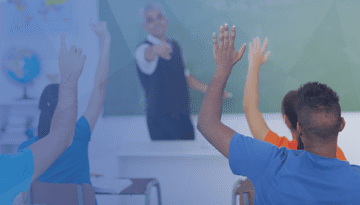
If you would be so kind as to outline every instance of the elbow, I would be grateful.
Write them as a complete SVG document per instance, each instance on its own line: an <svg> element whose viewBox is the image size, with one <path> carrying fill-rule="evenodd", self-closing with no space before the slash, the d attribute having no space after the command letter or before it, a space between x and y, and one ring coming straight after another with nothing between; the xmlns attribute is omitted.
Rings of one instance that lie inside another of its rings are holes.
<svg viewBox="0 0 360 205"><path fill-rule="evenodd" d="M198 121L197 124L197 128L201 134L203 134L203 130L204 124L202 117L199 115Z"/></svg>

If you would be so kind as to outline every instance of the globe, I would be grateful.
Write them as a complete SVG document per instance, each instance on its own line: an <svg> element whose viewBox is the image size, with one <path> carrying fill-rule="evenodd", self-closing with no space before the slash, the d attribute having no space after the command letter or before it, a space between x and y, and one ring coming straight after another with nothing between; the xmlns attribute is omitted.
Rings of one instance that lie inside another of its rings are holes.
<svg viewBox="0 0 360 205"><path fill-rule="evenodd" d="M24 86L24 94L22 99L29 99L26 94L26 85L32 82L39 74L41 69L41 65L40 58L37 52L31 49L22 47L17 47L13 46L7 50L2 58L1 67L6 76L13 82L20 85Z"/></svg>

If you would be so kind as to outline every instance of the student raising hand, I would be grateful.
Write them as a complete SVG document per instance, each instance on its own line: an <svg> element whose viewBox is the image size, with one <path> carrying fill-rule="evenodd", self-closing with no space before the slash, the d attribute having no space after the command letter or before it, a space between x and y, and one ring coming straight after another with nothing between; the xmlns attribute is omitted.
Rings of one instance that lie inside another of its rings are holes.
<svg viewBox="0 0 360 205"><path fill-rule="evenodd" d="M227 158L229 155L229 151L230 141L235 133L236 132L221 122L222 108L222 98L225 86L229 76L231 74L232 68L242 57L246 47L244 43L238 52L235 49L234 44L236 33L236 29L234 25L232 28L231 34L229 42L229 28L227 24L225 24L224 29L221 25L219 32L219 44L217 40L216 33L213 34L213 41L214 47L213 52L216 65L216 70L214 75L205 94L205 97L202 104L198 119L198 123L197 127L201 134L222 154Z"/></svg>
<svg viewBox="0 0 360 205"><path fill-rule="evenodd" d="M253 39L253 46L251 42L249 44L249 66L252 67L258 68L267 61L268 58L270 54L270 51L269 51L264 55L265 50L266 50L268 40L269 39L265 38L264 43L262 47L260 47L261 45L260 38L258 37Z"/></svg>
<svg viewBox="0 0 360 205"><path fill-rule="evenodd" d="M92 18L90 21L90 26L94 32L100 39L101 40L111 40L111 37L109 32L107 28L107 22L103 21L99 22L95 24L92 22Z"/></svg>
<svg viewBox="0 0 360 205"><path fill-rule="evenodd" d="M267 38L266 38L262 47L261 46L260 40L258 37L253 39L253 45L250 41L249 46L249 66L245 88L243 104L243 109L250 129L254 138L261 140L264 140L266 136L270 130L258 108L259 100L259 91L258 87L260 66L266 62L269 56L270 52L269 50L264 56L264 54L267 44Z"/></svg>
<svg viewBox="0 0 360 205"><path fill-rule="evenodd" d="M217 42L217 37L215 31L213 34L213 42L214 46L213 51L214 58L216 65L217 69L230 73L232 69L232 68L242 57L245 51L246 45L244 43L238 52L235 49L234 45L236 33L236 28L237 27L233 26L231 31L230 42L229 39L229 29L228 24L225 24L224 27L220 25L219 34L219 42Z"/></svg>
<svg viewBox="0 0 360 205"><path fill-rule="evenodd" d="M86 55L81 56L82 54L82 49L80 48L77 49L74 45L71 47L69 51L68 51L66 47L65 36L63 33L61 36L61 48L59 54L59 67L62 80L66 80L77 81L81 74L83 69L86 58L87 58Z"/></svg>

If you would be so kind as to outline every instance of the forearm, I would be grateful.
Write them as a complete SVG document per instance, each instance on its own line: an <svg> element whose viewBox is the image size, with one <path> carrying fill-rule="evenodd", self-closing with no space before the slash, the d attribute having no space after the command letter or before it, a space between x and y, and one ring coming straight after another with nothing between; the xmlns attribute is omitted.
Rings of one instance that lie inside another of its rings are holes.
<svg viewBox="0 0 360 205"><path fill-rule="evenodd" d="M145 60L149 62L153 61L154 59L155 61L156 55L153 51L153 46L149 46L149 47L145 49Z"/></svg>
<svg viewBox="0 0 360 205"><path fill-rule="evenodd" d="M250 66L248 70L247 78L245 88L243 106L244 110L251 109L258 109L259 99L259 85L258 87L259 79L259 68Z"/></svg>
<svg viewBox="0 0 360 205"><path fill-rule="evenodd" d="M211 81L207 89L201 108L199 115L199 124L201 125L203 121L206 123L206 121L214 120L221 121L222 109L222 104L223 100L222 98L226 83L230 74L231 73L225 73L221 71L216 70L214 76Z"/></svg>
<svg viewBox="0 0 360 205"><path fill-rule="evenodd" d="M50 133L59 133L58 138L63 138L69 141L69 146L72 142L73 136L74 136L77 117L77 95L78 91L77 86L78 80L74 81L61 81L59 88L59 100L51 122Z"/></svg>
<svg viewBox="0 0 360 205"><path fill-rule="evenodd" d="M110 50L110 46L111 42L110 39L105 39L101 40L100 50L100 54L98 63L95 75L94 84L94 88L98 88L102 89L102 88L106 87L108 80L109 66Z"/></svg>

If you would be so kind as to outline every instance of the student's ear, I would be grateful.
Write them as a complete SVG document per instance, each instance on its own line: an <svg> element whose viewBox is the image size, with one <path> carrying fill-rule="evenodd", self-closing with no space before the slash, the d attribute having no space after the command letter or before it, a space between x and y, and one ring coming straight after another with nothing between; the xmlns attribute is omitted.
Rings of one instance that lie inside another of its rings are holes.
<svg viewBox="0 0 360 205"><path fill-rule="evenodd" d="M297 131L297 135L300 139L301 137L302 142L303 141L304 143L302 130L299 124L299 122L297 122L297 129L296 127Z"/></svg>
<svg viewBox="0 0 360 205"><path fill-rule="evenodd" d="M283 115L283 118L285 123L287 127L291 130L291 125L290 121L286 115Z"/></svg>
<svg viewBox="0 0 360 205"><path fill-rule="evenodd" d="M345 122L344 118L342 116L341 118L340 131L338 132L341 132L344 128L346 123Z"/></svg>

